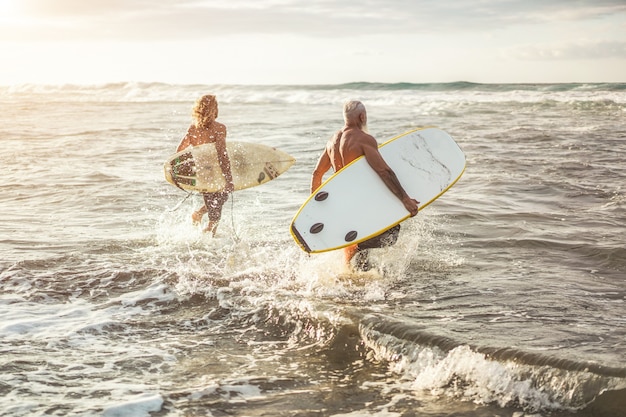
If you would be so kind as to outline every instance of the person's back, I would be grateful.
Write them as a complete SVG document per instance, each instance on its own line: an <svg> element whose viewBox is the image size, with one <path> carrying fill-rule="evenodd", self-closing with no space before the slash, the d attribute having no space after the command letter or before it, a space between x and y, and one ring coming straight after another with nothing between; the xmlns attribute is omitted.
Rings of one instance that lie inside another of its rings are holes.
<svg viewBox="0 0 626 417"><path fill-rule="evenodd" d="M226 128L224 124L223 124L214 120L208 125L191 124L185 136L177 148L177 152L179 152L190 146L198 146L204 144L216 143L216 148L225 148Z"/></svg>

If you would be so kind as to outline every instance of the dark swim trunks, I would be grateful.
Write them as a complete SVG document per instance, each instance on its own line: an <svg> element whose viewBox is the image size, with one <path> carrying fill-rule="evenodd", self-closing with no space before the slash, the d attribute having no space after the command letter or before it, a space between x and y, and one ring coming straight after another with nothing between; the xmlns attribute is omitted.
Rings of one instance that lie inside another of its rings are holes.
<svg viewBox="0 0 626 417"><path fill-rule="evenodd" d="M368 249L388 247L394 245L397 241L400 229L400 225L399 224L382 233L357 245L357 251L351 262L353 266L354 270L364 272L369 270L373 267L368 260Z"/></svg>
<svg viewBox="0 0 626 417"><path fill-rule="evenodd" d="M221 217L222 208L225 203L229 197L229 193L223 192L216 192L214 193L203 193L204 202L208 212L207 211L209 221L219 221Z"/></svg>
<svg viewBox="0 0 626 417"><path fill-rule="evenodd" d="M360 250L376 248L380 248L394 245L397 241L399 234L400 230L400 226L399 224L376 236L360 243L357 246L359 251Z"/></svg>

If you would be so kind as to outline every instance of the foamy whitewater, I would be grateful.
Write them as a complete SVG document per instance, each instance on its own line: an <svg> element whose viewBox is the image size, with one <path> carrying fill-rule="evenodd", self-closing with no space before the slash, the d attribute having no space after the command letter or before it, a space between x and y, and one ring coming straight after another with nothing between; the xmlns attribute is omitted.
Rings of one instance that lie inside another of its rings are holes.
<svg viewBox="0 0 626 417"><path fill-rule="evenodd" d="M626 416L626 163L626 84L489 85L465 83L435 84L352 84L341 85L279 86L128 84L0 87L0 190L0 415L13 416L291 416L374 417L419 416ZM467 170L457 185L404 225L396 246L370 252L375 269L354 275L344 268L340 251L307 256L289 235L289 222L307 196L311 172L327 139L342 126L342 103L348 99L362 99L368 110L369 131L381 142L416 127L436 126L452 134L467 156ZM289 171L265 185L236 192L227 204L215 239L191 224L190 215L202 202L163 180L163 165L187 129L194 100L207 92L218 95L221 122L227 125L230 139L276 146L298 159Z"/></svg>

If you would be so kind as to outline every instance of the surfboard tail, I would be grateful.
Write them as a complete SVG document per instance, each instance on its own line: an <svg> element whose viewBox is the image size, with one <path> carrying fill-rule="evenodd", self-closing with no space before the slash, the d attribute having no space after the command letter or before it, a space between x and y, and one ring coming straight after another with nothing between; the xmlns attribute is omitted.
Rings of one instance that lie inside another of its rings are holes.
<svg viewBox="0 0 626 417"><path fill-rule="evenodd" d="M300 233L292 222L291 227L291 232L296 241L306 253L311 253L311 249L303 238Z"/></svg>

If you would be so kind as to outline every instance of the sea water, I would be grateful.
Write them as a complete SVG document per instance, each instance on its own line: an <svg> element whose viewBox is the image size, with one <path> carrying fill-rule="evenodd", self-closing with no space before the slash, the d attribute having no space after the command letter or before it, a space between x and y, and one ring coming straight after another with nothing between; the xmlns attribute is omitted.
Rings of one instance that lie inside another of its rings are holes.
<svg viewBox="0 0 626 417"><path fill-rule="evenodd" d="M0 88L0 414L10 416L464 416L625 416L626 378L626 84L353 84L303 86L185 85L121 83L94 86L26 85ZM374 270L353 274L344 267L340 251L307 256L290 237L289 222L308 195L311 172L328 138L342 126L342 102L361 99L367 107L369 131L380 142L420 126L436 126L452 134L467 156L467 171L455 186L415 217L403 223L399 242L391 248L370 251ZM291 169L268 184L234 193L227 204L215 239L191 224L191 214L202 201L164 181L163 165L187 129L194 100L207 93L216 94L220 104L219 120L228 127L228 139L275 146L298 159Z"/></svg>

